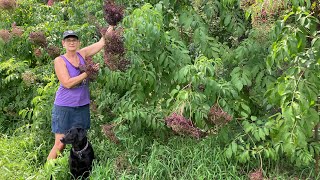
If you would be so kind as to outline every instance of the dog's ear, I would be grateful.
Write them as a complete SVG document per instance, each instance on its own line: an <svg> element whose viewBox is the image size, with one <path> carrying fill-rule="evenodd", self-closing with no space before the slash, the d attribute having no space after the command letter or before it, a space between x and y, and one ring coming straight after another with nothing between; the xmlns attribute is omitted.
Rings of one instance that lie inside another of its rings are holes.
<svg viewBox="0 0 320 180"><path fill-rule="evenodd" d="M86 130L82 128L77 128L78 133L77 131L78 138L77 136L78 139L76 140L81 141L86 137Z"/></svg>

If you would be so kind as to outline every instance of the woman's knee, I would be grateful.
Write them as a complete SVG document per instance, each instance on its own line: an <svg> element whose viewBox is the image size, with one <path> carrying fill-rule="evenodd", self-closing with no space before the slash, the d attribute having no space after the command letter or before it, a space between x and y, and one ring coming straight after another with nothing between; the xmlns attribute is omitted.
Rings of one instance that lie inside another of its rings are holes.
<svg viewBox="0 0 320 180"><path fill-rule="evenodd" d="M65 143L64 145L61 141L60 143L60 139L59 141L56 141L54 145L57 149L62 150L65 148Z"/></svg>
<svg viewBox="0 0 320 180"><path fill-rule="evenodd" d="M55 144L54 145L57 149L62 150L65 148L65 144L64 144L59 140L63 137L65 136L62 134L56 134L55 137Z"/></svg>

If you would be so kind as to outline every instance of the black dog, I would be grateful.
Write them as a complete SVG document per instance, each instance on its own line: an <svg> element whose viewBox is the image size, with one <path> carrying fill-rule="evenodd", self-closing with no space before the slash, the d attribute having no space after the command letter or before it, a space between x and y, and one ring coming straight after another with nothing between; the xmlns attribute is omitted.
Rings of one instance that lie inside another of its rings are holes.
<svg viewBox="0 0 320 180"><path fill-rule="evenodd" d="M90 172L92 169L92 163L94 159L94 152L91 144L88 140L86 136L86 130L82 128L71 128L60 141L65 144L72 144L72 148L70 150L69 165L71 174L77 179L80 177L84 178L84 179L88 177Z"/></svg>

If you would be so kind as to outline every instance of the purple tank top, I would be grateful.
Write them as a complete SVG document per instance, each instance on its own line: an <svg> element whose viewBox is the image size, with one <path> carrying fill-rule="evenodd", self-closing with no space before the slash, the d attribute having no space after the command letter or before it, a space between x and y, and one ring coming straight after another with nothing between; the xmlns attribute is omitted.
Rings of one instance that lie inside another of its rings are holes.
<svg viewBox="0 0 320 180"><path fill-rule="evenodd" d="M63 106L74 107L86 105L90 103L90 97L88 81L86 80L77 86L69 89L63 87L61 83L56 93L54 104L59 106ZM61 56L64 61L65 61L67 69L71 78L79 75L80 74L80 70L76 67L71 64L62 54ZM77 52L77 56L79 57L80 63L81 65L86 63L85 62L82 56Z"/></svg>

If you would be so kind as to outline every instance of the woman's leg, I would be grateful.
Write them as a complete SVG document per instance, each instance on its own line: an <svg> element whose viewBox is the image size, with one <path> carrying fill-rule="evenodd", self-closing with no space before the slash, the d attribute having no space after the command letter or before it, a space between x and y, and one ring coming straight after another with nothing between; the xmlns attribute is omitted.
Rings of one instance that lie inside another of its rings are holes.
<svg viewBox="0 0 320 180"><path fill-rule="evenodd" d="M59 140L64 137L64 134L55 134L55 141L54 145L49 154L47 158L47 160L54 159L58 158L57 157L58 152L59 152L63 153L62 152L65 147L65 144L64 144Z"/></svg>

